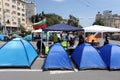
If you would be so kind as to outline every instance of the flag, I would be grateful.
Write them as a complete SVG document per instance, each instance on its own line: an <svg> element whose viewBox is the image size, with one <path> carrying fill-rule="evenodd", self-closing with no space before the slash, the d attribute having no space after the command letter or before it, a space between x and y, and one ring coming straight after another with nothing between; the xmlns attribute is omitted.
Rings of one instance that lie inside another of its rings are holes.
<svg viewBox="0 0 120 80"><path fill-rule="evenodd" d="M44 19L36 23L35 23L32 25L34 29L46 28L46 18L44 18Z"/></svg>

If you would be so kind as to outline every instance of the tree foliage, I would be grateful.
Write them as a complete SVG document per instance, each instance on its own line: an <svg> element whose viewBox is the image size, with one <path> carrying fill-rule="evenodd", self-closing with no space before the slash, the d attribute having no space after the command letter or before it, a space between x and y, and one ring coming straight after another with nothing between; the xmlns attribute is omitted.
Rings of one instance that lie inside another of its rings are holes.
<svg viewBox="0 0 120 80"><path fill-rule="evenodd" d="M95 25L100 25L104 26L104 24L100 19L96 19L98 20L94 20L96 21L92 24Z"/></svg>
<svg viewBox="0 0 120 80"><path fill-rule="evenodd" d="M70 15L69 14L68 25L79 27L81 28L83 26L79 25L79 19L74 16Z"/></svg>
<svg viewBox="0 0 120 80"><path fill-rule="evenodd" d="M40 14L33 15L30 19L32 23L34 23L39 22L39 21L44 19L45 18L46 18L46 22L47 26L51 26L52 25L61 23L63 20L64 19L60 16L54 13L45 14L43 10ZM70 15L69 14L69 18L67 22L68 25L79 27L81 28L82 27L79 23L79 19L74 16Z"/></svg>
<svg viewBox="0 0 120 80"><path fill-rule="evenodd" d="M46 18L46 22L47 26L48 26L60 23L62 21L62 17L58 15L53 13L54 14L45 14L42 10L42 13L34 15L30 18L31 22L34 23L38 22L43 19Z"/></svg>

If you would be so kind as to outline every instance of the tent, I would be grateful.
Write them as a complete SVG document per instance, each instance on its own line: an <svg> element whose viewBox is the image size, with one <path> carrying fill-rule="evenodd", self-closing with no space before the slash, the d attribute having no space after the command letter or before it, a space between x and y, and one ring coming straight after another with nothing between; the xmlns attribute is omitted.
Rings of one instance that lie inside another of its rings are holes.
<svg viewBox="0 0 120 80"><path fill-rule="evenodd" d="M76 47L71 56L72 56L72 58L75 63L79 69L105 69L106 67L105 63L104 62L96 49L89 44L88 43L84 43L82 44L77 47Z"/></svg>
<svg viewBox="0 0 120 80"><path fill-rule="evenodd" d="M4 34L0 34L0 40L4 40L4 36L6 36Z"/></svg>
<svg viewBox="0 0 120 80"><path fill-rule="evenodd" d="M96 47L94 46L99 47L99 42L98 38L97 38L93 35L89 35L86 39L85 41L88 43L89 43L93 46Z"/></svg>
<svg viewBox="0 0 120 80"><path fill-rule="evenodd" d="M86 31L84 32L120 32L120 29L119 28L115 28L106 26L94 25L92 26L82 28Z"/></svg>
<svg viewBox="0 0 120 80"><path fill-rule="evenodd" d="M93 39L94 41L95 42L99 42L97 38L93 35L89 35L86 39L86 43L87 42L91 43Z"/></svg>
<svg viewBox="0 0 120 80"><path fill-rule="evenodd" d="M0 28L2 28L6 25L0 24Z"/></svg>
<svg viewBox="0 0 120 80"><path fill-rule="evenodd" d="M26 35L24 38L24 39L29 41L32 40L32 34L28 34L30 35Z"/></svg>
<svg viewBox="0 0 120 80"><path fill-rule="evenodd" d="M27 41L20 38L16 38L4 44L0 49L0 67L29 67L30 69L30 67L37 56L37 53L33 46L28 42Z"/></svg>
<svg viewBox="0 0 120 80"><path fill-rule="evenodd" d="M42 29L43 31L84 31L84 29L81 29L82 28L74 27L74 26L66 25L66 24L55 24L56 25L48 26L48 27ZM42 40L42 39L41 40ZM42 42L42 41L41 41ZM42 47L42 46L41 47Z"/></svg>
<svg viewBox="0 0 120 80"><path fill-rule="evenodd" d="M85 30L77 27L76 27L64 24L56 24L51 26L50 26L43 29L43 31L83 31Z"/></svg>
<svg viewBox="0 0 120 80"><path fill-rule="evenodd" d="M32 30L32 32L37 33L38 32L42 32L42 29L38 29L36 30Z"/></svg>
<svg viewBox="0 0 120 80"><path fill-rule="evenodd" d="M113 44L107 44L101 47L99 48L101 49L99 49L101 53L100 54L107 66L110 70L115 69L120 69L120 46Z"/></svg>
<svg viewBox="0 0 120 80"><path fill-rule="evenodd" d="M65 50L60 43L56 43L52 46L51 47L48 53L48 54L44 63L43 69L45 70L54 69L73 69L72 66L70 59L67 52Z"/></svg>

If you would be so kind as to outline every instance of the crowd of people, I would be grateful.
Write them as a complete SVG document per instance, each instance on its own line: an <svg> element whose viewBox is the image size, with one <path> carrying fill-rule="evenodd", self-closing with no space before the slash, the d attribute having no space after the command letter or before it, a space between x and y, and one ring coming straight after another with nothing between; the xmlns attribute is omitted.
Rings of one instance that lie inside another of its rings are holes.
<svg viewBox="0 0 120 80"><path fill-rule="evenodd" d="M73 47L75 45L75 41L79 42L78 43L77 46L85 42L86 42L84 36L84 34L82 33L75 34L69 33L65 32L67 33L63 33L58 35L57 33L53 33L50 35L49 36L49 41L53 42L54 45L54 43L58 43L58 42L62 44L64 48L65 47ZM46 47L44 43L40 41L42 40L40 39L38 39L37 42L36 47L37 45L37 50L39 54L45 55L45 49ZM108 36L106 33L104 44L103 45L109 44ZM94 38L91 43L91 45L95 47L96 44L95 43ZM64 45L65 42L66 45Z"/></svg>
<svg viewBox="0 0 120 80"><path fill-rule="evenodd" d="M70 47L74 47L76 39L79 43L78 44L78 45L82 44L84 41L84 39L83 34L79 33L81 34L74 34L67 32L63 32L65 33L60 33L59 35L56 33L52 33L49 37L49 41L53 42L53 45L55 43L59 43L57 42L61 43L64 48ZM41 42L40 38L37 42L36 47L37 45L37 50L39 54L43 54L44 56L45 52L45 49L46 47L43 42ZM39 50L41 49L41 51ZM49 45L49 47L50 47L50 46ZM41 47L42 47L43 48L41 48Z"/></svg>

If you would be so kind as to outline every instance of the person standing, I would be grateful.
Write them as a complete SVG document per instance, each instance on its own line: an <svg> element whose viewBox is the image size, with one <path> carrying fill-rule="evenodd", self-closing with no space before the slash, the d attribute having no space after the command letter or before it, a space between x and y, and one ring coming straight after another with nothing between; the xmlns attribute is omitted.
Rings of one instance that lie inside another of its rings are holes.
<svg viewBox="0 0 120 80"><path fill-rule="evenodd" d="M58 38L57 34L54 34L53 39L54 43L57 43L58 42Z"/></svg>
<svg viewBox="0 0 120 80"><path fill-rule="evenodd" d="M108 35L106 34L105 38L104 45L109 44Z"/></svg>
<svg viewBox="0 0 120 80"><path fill-rule="evenodd" d="M82 32L79 36L79 41L78 45L82 44L83 42L84 44L84 38L82 34Z"/></svg>
<svg viewBox="0 0 120 80"><path fill-rule="evenodd" d="M43 42L40 41L42 40L38 40L36 44L37 48L38 54L40 54L40 57L44 57L45 51L45 46ZM42 44L42 45L41 46L41 44Z"/></svg>

